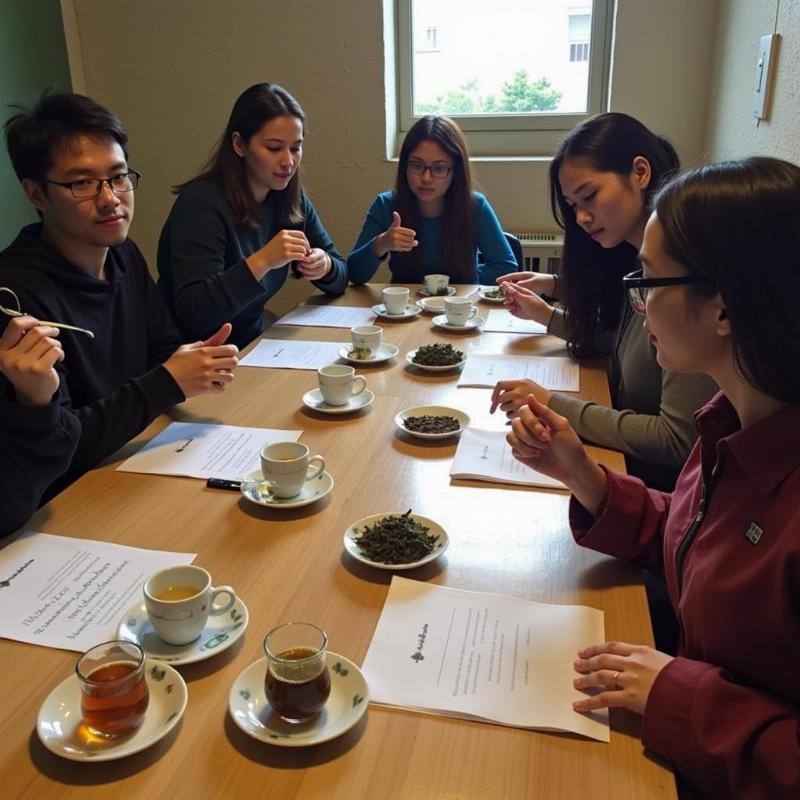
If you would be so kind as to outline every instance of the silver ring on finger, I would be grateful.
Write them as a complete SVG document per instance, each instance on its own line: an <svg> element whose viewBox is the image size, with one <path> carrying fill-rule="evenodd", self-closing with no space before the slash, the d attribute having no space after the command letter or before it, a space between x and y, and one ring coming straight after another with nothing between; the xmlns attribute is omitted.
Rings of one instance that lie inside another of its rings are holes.
<svg viewBox="0 0 800 800"><path fill-rule="evenodd" d="M621 671L617 670L612 677L612 681L614 685L618 688L621 688L618 683L618 678L621 673Z"/></svg>

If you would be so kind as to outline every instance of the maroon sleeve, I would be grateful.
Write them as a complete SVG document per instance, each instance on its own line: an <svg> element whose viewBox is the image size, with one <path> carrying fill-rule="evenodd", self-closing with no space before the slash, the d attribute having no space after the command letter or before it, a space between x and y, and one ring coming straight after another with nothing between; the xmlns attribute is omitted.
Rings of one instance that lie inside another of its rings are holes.
<svg viewBox="0 0 800 800"><path fill-rule="evenodd" d="M650 692L644 716L642 736L645 747L668 759L687 780L710 797L743 800L787 800L800 798L800 709L775 697L735 683L725 671L712 665L679 657L670 662L659 674Z"/></svg>

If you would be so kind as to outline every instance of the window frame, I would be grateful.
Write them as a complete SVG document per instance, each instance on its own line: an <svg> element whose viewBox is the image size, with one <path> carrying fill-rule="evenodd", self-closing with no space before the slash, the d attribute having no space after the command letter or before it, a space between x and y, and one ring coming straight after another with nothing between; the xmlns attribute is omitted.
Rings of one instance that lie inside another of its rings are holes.
<svg viewBox="0 0 800 800"><path fill-rule="evenodd" d="M587 111L583 113L555 113L488 115L453 115L467 139L472 155L492 157L541 157L551 154L563 135L584 120L607 109L609 100L609 81L614 23L613 14L613 0L593 0L587 101ZM413 56L412 47L413 41L412 0L394 0L396 45L395 89L397 101L394 156L398 154L405 135L420 115L412 115L413 78L412 74Z"/></svg>

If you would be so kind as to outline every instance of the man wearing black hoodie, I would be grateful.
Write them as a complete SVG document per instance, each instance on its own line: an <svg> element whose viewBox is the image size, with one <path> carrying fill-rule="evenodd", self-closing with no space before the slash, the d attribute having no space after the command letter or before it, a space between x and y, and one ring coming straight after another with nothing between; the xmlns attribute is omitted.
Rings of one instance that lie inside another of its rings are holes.
<svg viewBox="0 0 800 800"><path fill-rule="evenodd" d="M60 376L59 403L71 409L80 421L80 438L68 472L48 489L45 500L116 450L170 406L200 393L221 391L234 377L237 347L223 344L231 331L228 323L208 340L181 346L176 327L149 273L142 254L127 236L134 212L134 192L140 176L127 165L127 136L115 115L85 96L70 94L45 94L31 110L23 110L5 123L6 141L11 162L26 194L39 213L42 222L24 227L11 245L0 254L0 284L16 292L21 310L39 319L61 322L91 331L94 335L63 329L60 338L66 358L56 366Z"/></svg>

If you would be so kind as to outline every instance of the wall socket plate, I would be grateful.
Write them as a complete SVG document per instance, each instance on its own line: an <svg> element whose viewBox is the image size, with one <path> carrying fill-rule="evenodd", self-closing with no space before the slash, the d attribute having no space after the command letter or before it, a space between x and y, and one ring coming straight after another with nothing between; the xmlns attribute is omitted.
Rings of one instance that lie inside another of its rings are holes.
<svg viewBox="0 0 800 800"><path fill-rule="evenodd" d="M774 74L774 68L777 54L778 34L761 36L760 40L756 66L753 102L753 115L758 119L767 119L769 114L769 104Z"/></svg>

